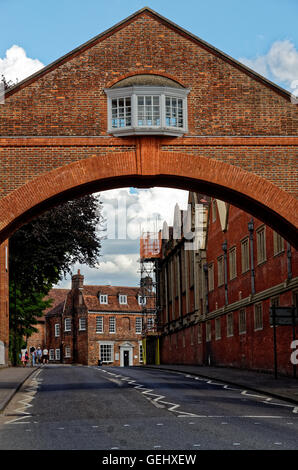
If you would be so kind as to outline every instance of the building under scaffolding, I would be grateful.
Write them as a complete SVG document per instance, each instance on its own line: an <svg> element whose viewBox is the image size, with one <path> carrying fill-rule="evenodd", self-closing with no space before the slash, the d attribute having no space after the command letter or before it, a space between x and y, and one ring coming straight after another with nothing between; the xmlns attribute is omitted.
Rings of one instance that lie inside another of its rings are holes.
<svg viewBox="0 0 298 470"><path fill-rule="evenodd" d="M143 232L140 239L140 285L143 308L143 329L142 333L143 337L143 359L145 364L159 364L159 334L157 330L158 317L160 308L159 275L161 252L161 231L157 232Z"/></svg>

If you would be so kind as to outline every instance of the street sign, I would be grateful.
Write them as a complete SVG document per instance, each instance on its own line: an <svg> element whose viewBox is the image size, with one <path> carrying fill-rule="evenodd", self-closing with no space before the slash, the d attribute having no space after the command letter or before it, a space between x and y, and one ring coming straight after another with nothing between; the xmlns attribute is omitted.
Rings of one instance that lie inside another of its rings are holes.
<svg viewBox="0 0 298 470"><path fill-rule="evenodd" d="M273 333L274 355L274 367L275 379L277 379L277 337L276 326L292 326L292 330L293 340L295 340L295 334L296 336L295 327L298 324L297 307L293 306L289 307L278 307L273 304L270 310L270 323L273 327ZM293 365L293 375L296 379L296 365Z"/></svg>
<svg viewBox="0 0 298 470"><path fill-rule="evenodd" d="M287 326L293 326L298 325L298 323L297 308L293 309L293 307L275 307L275 314L274 316L273 309L271 306L270 311L270 325Z"/></svg>

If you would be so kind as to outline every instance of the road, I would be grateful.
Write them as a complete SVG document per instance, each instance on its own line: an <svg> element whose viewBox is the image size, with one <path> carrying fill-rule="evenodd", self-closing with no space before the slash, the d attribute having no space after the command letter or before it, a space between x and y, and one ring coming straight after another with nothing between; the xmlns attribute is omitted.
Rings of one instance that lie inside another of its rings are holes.
<svg viewBox="0 0 298 470"><path fill-rule="evenodd" d="M46 365L34 372L13 399L0 417L0 449L13 450L17 449L48 450L103 450L111 449L130 450L200 450L261 449L265 450L298 449L298 411L294 405L235 387L180 373L142 368L118 368L57 365Z"/></svg>

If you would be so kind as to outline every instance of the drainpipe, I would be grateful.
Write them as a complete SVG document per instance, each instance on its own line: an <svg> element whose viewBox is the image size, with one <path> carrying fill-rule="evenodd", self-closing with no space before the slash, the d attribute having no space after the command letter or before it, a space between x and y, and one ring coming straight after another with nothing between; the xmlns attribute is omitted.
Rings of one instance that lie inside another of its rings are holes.
<svg viewBox="0 0 298 470"><path fill-rule="evenodd" d="M287 276L288 280L292 279L292 259L291 246L289 242L287 242Z"/></svg>
<svg viewBox="0 0 298 470"><path fill-rule="evenodd" d="M222 244L222 248L224 253L224 274L225 280L224 278L225 286L225 305L228 305L228 282L227 263L227 241L226 241Z"/></svg>
<svg viewBox="0 0 298 470"><path fill-rule="evenodd" d="M209 311L209 307L208 290L208 265L206 262L203 266L203 269L205 277L205 305L206 311L203 313L208 313Z"/></svg>
<svg viewBox="0 0 298 470"><path fill-rule="evenodd" d="M251 292L253 296L255 293L255 278L254 259L254 242L253 238L254 226L254 222L253 217L248 223L249 236L250 242L250 252L251 272Z"/></svg>

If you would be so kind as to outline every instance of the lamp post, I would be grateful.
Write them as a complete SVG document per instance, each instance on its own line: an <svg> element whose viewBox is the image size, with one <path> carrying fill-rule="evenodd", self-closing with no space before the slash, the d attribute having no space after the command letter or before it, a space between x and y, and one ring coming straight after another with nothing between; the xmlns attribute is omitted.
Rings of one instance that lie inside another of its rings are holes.
<svg viewBox="0 0 298 470"><path fill-rule="evenodd" d="M208 290L208 265L206 262L203 266L203 269L205 277L205 291L206 291L205 295L205 299L206 313L210 312L209 311L209 307Z"/></svg>
<svg viewBox="0 0 298 470"><path fill-rule="evenodd" d="M225 280L224 278L225 288L225 305L228 305L228 283L227 264L227 241L223 241L225 242L222 245L222 249L224 253L224 274Z"/></svg>

